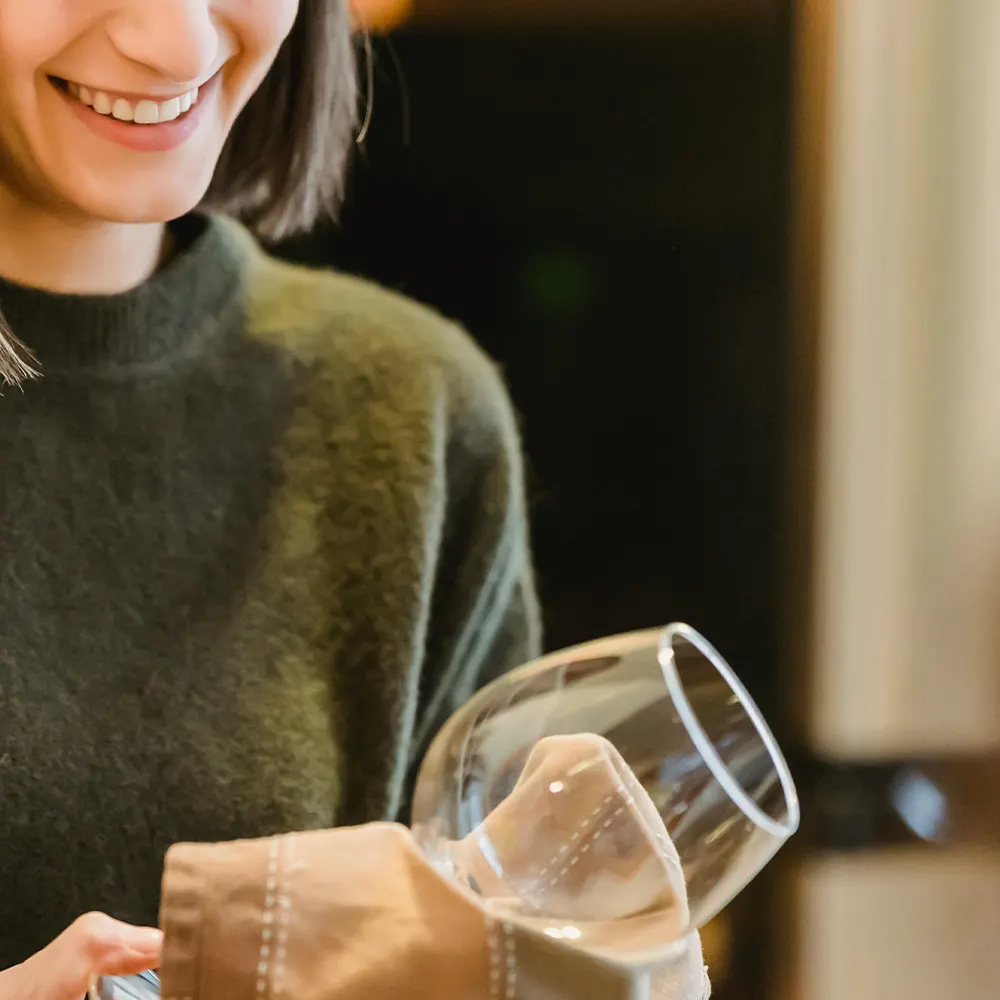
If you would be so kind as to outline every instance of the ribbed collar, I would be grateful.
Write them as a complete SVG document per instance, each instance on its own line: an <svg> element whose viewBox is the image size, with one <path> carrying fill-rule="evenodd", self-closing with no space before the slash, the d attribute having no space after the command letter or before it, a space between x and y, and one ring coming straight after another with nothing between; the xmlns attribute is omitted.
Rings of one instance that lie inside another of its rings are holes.
<svg viewBox="0 0 1000 1000"><path fill-rule="evenodd" d="M219 216L194 214L173 224L181 250L166 266L139 287L117 295L58 294L20 285L0 277L0 309L11 329L35 354L43 374L145 368L167 362L178 354L196 351L219 325L218 320L239 302L245 260L249 243L248 234L230 221Z"/></svg>

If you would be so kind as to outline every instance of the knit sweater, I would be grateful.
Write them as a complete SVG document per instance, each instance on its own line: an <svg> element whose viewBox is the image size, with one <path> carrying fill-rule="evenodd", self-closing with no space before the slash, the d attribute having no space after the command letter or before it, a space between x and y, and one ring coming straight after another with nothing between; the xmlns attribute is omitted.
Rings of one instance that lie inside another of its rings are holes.
<svg viewBox="0 0 1000 1000"><path fill-rule="evenodd" d="M160 273L135 290L111 297L55 295L0 280L0 310L39 359L45 377L0 397L0 969L32 954L82 912L97 908L129 921L156 924L163 854L171 842L227 840L394 817L406 798L409 775L436 727L481 683L531 657L538 648L537 613L528 552L519 443L512 410L496 369L461 331L428 309L358 279L291 266L267 257L241 227L222 217L191 216L175 226L181 251Z"/></svg>

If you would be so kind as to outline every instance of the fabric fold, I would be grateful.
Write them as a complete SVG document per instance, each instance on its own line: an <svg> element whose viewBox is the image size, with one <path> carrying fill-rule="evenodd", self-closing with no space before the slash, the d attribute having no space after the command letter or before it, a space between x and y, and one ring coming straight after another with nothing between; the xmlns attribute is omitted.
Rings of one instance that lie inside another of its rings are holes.
<svg viewBox="0 0 1000 1000"><path fill-rule="evenodd" d="M686 897L678 860L655 809L612 746L596 736L554 737L539 743L513 793L453 853L465 883L443 875L428 862L405 827L386 823L211 845L175 844L165 859L161 924L166 936L161 976L164 1000L366 1000L401 997L418 1000L701 1000L708 995L698 935L681 936L687 917ZM494 847L488 865L480 848L485 836Z"/></svg>

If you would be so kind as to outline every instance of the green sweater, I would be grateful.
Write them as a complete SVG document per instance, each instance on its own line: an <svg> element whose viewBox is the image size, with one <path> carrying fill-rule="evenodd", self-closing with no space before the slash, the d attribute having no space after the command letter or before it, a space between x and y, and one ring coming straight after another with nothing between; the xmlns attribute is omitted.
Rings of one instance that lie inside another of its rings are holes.
<svg viewBox="0 0 1000 1000"><path fill-rule="evenodd" d="M145 286L112 298L54 295L0 281L0 308L43 365L45 378L0 397L0 969L23 959L87 909L99 908L128 921L156 923L163 852L175 840L215 841L394 817L405 801L409 776L435 727L481 683L536 654L539 642L516 425L499 373L464 334L432 311L360 280L288 266L264 255L245 231L229 220L193 216L176 225L182 252Z"/></svg>

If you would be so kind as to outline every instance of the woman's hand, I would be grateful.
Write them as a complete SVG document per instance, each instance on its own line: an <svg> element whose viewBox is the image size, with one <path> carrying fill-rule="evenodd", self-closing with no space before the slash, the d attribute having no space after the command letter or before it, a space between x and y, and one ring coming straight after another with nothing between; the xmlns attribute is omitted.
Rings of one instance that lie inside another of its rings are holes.
<svg viewBox="0 0 1000 1000"><path fill-rule="evenodd" d="M87 994L92 976L109 975L132 975L159 965L163 937L159 930L131 926L99 913L90 913L79 918L47 947L21 964L0 972L0 1000L80 1000Z"/></svg>

